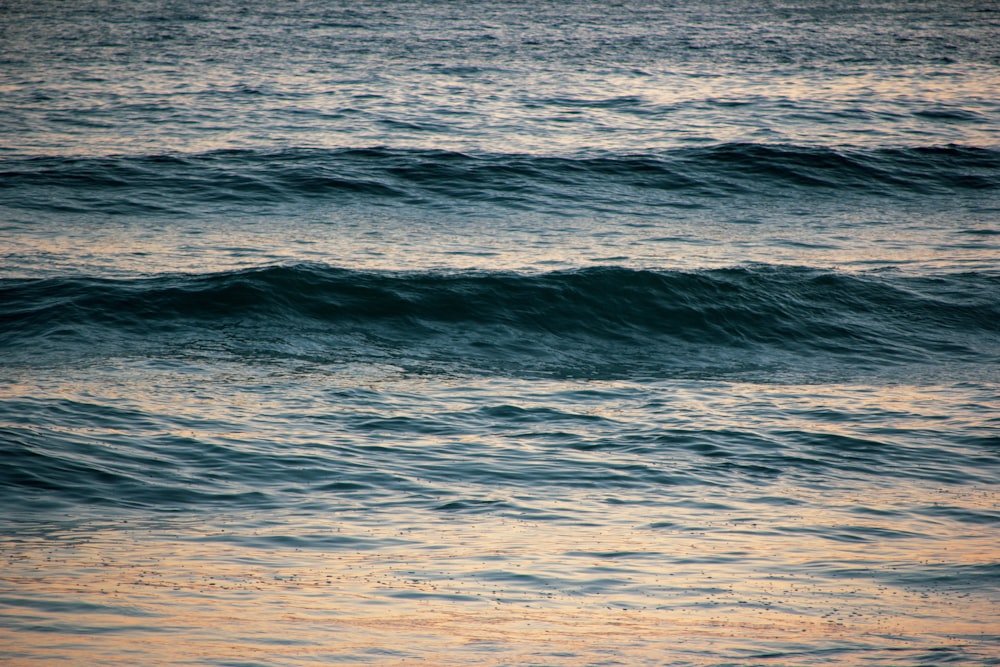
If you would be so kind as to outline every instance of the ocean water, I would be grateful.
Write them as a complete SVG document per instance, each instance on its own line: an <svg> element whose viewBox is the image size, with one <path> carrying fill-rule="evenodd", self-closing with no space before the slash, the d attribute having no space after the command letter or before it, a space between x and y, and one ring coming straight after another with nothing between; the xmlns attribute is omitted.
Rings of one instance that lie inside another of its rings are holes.
<svg viewBox="0 0 1000 667"><path fill-rule="evenodd" d="M12 665L1000 665L1000 8L986 0L840 1L407 2L0 0L0 662Z"/></svg>

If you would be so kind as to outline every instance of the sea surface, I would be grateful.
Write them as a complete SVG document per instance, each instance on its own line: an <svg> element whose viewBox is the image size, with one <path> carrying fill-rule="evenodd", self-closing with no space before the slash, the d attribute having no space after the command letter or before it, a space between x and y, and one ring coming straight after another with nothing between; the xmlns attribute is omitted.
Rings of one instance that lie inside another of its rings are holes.
<svg viewBox="0 0 1000 667"><path fill-rule="evenodd" d="M0 661L7 665L1000 665L1000 6L989 0L730 0L457 2L0 0Z"/></svg>

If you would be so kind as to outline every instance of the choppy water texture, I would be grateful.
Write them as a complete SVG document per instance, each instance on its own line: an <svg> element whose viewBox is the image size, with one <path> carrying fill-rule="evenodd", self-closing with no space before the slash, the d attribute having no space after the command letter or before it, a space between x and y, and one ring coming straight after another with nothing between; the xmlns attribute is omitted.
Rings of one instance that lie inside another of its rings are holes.
<svg viewBox="0 0 1000 667"><path fill-rule="evenodd" d="M6 664L877 665L1000 665L1000 11L990 2L450 3L68 2L0 2L0 661Z"/></svg>

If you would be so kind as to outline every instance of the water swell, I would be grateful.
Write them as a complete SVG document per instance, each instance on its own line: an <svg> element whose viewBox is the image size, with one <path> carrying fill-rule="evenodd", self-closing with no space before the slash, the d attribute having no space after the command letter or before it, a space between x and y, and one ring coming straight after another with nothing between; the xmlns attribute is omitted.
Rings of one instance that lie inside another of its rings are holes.
<svg viewBox="0 0 1000 667"><path fill-rule="evenodd" d="M362 272L317 265L297 265L198 275L175 275L129 280L79 278L3 280L0 284L0 343L12 359L102 349L131 349L144 354L158 347L221 351L241 357L268 354L309 356L321 361L379 357L391 363L419 360L493 372L536 368L564 374L620 374L748 369L764 359L806 367L821 361L856 367L889 366L906 363L996 362L1000 329L1000 278L983 274L960 274L923 278L877 275L851 275L798 267L758 266L688 272L638 270L610 267L536 274L474 272L457 274Z"/></svg>
<svg viewBox="0 0 1000 667"><path fill-rule="evenodd" d="M636 208L669 204L676 195L711 197L748 194L782 197L803 192L901 197L995 190L1000 180L1000 152L986 148L950 146L869 150L842 148L734 143L645 154L602 154L565 157L510 154L468 154L448 151L384 148L318 149L298 148L275 151L229 150L195 154L82 157L51 156L0 161L0 205L25 209L122 214L185 213L204 208L264 207L315 200L361 201L384 204L462 202L489 203L535 209L608 206Z"/></svg>

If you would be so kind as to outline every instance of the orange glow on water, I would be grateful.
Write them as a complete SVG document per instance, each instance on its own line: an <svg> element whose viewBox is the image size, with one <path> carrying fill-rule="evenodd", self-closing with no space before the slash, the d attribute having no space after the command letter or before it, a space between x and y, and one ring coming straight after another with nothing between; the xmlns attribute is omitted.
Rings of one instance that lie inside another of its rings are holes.
<svg viewBox="0 0 1000 667"><path fill-rule="evenodd" d="M4 540L0 642L15 665L41 664L53 655L45 629L57 626L62 634L79 638L58 648L70 663L149 661L151 655L162 664L224 660L320 660L331 664L361 657L390 665L424 657L438 664L492 664L542 660L548 664L574 664L628 654L629 664L657 664L668 657L696 664L718 663L718 656L756 648L755 664L783 663L779 656L799 645L846 650L830 664L853 664L848 646L900 650L961 645L965 637L997 632L989 591L886 582L880 575L918 563L992 564L998 556L994 535L968 528L963 535L919 536L875 545L832 541L807 531L776 536L773 530L706 521L696 530L666 530L632 525L558 525L485 516L472 522L440 520L402 529L403 521L373 522L355 531L385 544L372 550L285 547L265 529L206 530L184 521L184 525L94 527L92 532ZM802 510L801 524L821 525L838 520L826 510ZM997 506L996 496L984 492L960 500L971 505ZM240 540L264 540L261 546L242 546ZM278 526L292 535L298 527Z"/></svg>

